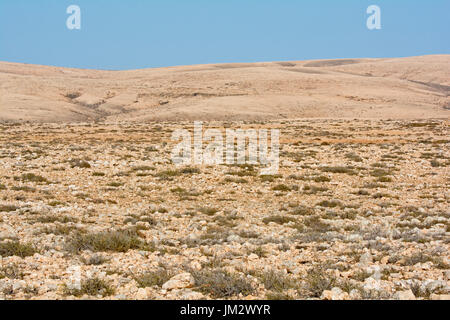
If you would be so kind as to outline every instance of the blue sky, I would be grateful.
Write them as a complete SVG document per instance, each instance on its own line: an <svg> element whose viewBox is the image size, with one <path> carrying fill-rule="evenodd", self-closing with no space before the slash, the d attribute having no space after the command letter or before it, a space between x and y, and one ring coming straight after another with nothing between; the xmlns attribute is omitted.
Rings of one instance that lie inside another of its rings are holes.
<svg viewBox="0 0 450 320"><path fill-rule="evenodd" d="M83 68L108 69L130 69L195 64L341 58L374 57L397 57L430 54L450 54L450 0L419 1L415 0L262 0L72 0L0 0L0 61L6 61ZM382 30L369 31L366 26L367 6L377 4L381 9ZM69 30L66 26L67 15L66 8L73 3L81 8L81 30Z"/></svg>

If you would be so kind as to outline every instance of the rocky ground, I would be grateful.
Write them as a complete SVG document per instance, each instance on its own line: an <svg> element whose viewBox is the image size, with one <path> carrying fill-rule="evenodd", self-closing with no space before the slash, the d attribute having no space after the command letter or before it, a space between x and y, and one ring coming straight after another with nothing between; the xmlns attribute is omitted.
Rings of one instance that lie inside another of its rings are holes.
<svg viewBox="0 0 450 320"><path fill-rule="evenodd" d="M448 121L436 120L417 121L385 120L301 120L248 123L238 122L210 122L209 127L252 128L266 127L281 129L280 171L278 175L260 176L258 166L232 165L174 167L170 158L172 148L171 133L175 129L192 127L192 123L110 124L0 124L0 298L5 299L444 299L450 299L449 230L449 170L450 159Z"/></svg>

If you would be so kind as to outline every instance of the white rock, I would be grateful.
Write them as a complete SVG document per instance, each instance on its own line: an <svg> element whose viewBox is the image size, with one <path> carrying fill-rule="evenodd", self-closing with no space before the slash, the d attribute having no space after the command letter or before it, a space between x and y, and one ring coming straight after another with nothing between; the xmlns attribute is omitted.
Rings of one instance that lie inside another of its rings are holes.
<svg viewBox="0 0 450 320"><path fill-rule="evenodd" d="M372 262L372 257L370 253L368 252L367 252L361 256L360 259L360 264L365 265L367 265Z"/></svg>
<svg viewBox="0 0 450 320"><path fill-rule="evenodd" d="M371 277L370 277L366 279L365 279L363 287L366 290L374 290L378 291L381 290L381 281L379 280L377 280Z"/></svg>
<svg viewBox="0 0 450 320"><path fill-rule="evenodd" d="M427 280L429 281L425 281L424 285L426 290L432 292L437 290L438 289L446 289L448 286L446 281L442 280Z"/></svg>
<svg viewBox="0 0 450 320"><path fill-rule="evenodd" d="M190 264L191 268L193 268L193 269L198 271L202 269L202 267L201 263L200 263L197 261L192 261Z"/></svg>
<svg viewBox="0 0 450 320"><path fill-rule="evenodd" d="M195 281L193 277L190 273L182 273L175 276L165 283L163 284L162 289L169 290L179 289L188 288L192 287L195 283Z"/></svg>
<svg viewBox="0 0 450 320"><path fill-rule="evenodd" d="M148 299L148 297L147 290L143 288L142 288L138 289L138 290L136 294L136 299L139 300L144 300Z"/></svg>
<svg viewBox="0 0 450 320"><path fill-rule="evenodd" d="M54 283L47 283L45 286L46 290L49 291L56 291L58 288L58 284Z"/></svg>
<svg viewBox="0 0 450 320"><path fill-rule="evenodd" d="M255 260L259 259L259 256L253 253L249 255L248 258L250 260Z"/></svg>
<svg viewBox="0 0 450 320"><path fill-rule="evenodd" d="M361 295L360 291L356 289L354 289L350 291L349 298L352 300L358 300L362 298Z"/></svg>
<svg viewBox="0 0 450 320"><path fill-rule="evenodd" d="M335 287L330 290L326 290L322 293L321 298L321 299L326 300L348 300L349 295L345 292L344 292L339 288Z"/></svg>
<svg viewBox="0 0 450 320"><path fill-rule="evenodd" d="M359 234L351 234L347 236L346 235L346 240L349 241L362 241L363 239L363 237Z"/></svg>
<svg viewBox="0 0 450 320"><path fill-rule="evenodd" d="M447 272L446 270L444 274L445 280L449 281L450 279L450 270L447 270Z"/></svg>
<svg viewBox="0 0 450 320"><path fill-rule="evenodd" d="M409 290L401 291L396 292L394 295L394 299L399 300L416 300L416 298L410 288Z"/></svg>
<svg viewBox="0 0 450 320"><path fill-rule="evenodd" d="M431 300L450 300L450 294L444 294L440 295L438 294L432 294L430 297Z"/></svg>
<svg viewBox="0 0 450 320"><path fill-rule="evenodd" d="M0 231L0 240L5 239L17 239L17 235L14 229L11 227L7 225L3 225L3 227L5 230Z"/></svg>
<svg viewBox="0 0 450 320"><path fill-rule="evenodd" d="M230 235L227 239L228 242L239 242L241 238L237 235Z"/></svg>
<svg viewBox="0 0 450 320"><path fill-rule="evenodd" d="M374 266L372 266L368 267L366 271L370 274L371 273L372 275L370 276L376 280L381 280L382 277L381 270L380 266L376 265Z"/></svg>
<svg viewBox="0 0 450 320"><path fill-rule="evenodd" d="M181 300L201 300L205 298L203 294L195 291L188 290L184 290L179 296Z"/></svg>
<svg viewBox="0 0 450 320"><path fill-rule="evenodd" d="M12 289L15 293L16 292L20 290L25 288L26 286L26 282L22 280L18 280L20 281L15 281L13 284Z"/></svg>

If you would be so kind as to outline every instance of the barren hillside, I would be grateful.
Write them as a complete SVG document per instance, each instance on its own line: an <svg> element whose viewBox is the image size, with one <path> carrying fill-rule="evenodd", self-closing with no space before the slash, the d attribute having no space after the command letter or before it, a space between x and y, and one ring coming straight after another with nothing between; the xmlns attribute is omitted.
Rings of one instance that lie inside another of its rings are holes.
<svg viewBox="0 0 450 320"><path fill-rule="evenodd" d="M125 71L105 71L72 69L0 62L0 121L66 122L100 120L110 122L125 121L180 120L256 120L310 118L370 118L385 119L448 118L450 114L450 55L439 55L392 59L356 59L240 64L224 64L191 66Z"/></svg>

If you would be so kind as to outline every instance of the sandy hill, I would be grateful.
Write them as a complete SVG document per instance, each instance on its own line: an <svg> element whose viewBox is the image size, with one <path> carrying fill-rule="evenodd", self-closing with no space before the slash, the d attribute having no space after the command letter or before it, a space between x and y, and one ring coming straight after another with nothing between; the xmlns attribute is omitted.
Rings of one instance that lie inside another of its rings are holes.
<svg viewBox="0 0 450 320"><path fill-rule="evenodd" d="M425 118L450 118L450 55L429 56L388 59L352 59L334 60L203 65L124 71L106 71L74 69L0 62L0 121L20 121L65 122L98 120L109 121L196 120L261 120L287 118L390 118L398 119Z"/></svg>

